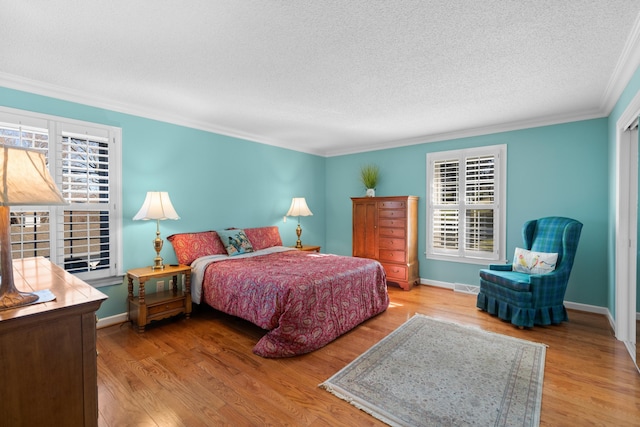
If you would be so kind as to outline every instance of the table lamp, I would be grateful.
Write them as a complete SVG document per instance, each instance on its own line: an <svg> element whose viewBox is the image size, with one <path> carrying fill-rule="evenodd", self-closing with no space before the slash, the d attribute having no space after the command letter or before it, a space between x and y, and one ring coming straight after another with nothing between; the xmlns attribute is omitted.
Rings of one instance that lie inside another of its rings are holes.
<svg viewBox="0 0 640 427"><path fill-rule="evenodd" d="M304 197L294 198L293 197L291 205L288 212L287 212L286 216L298 216L298 224L296 229L296 233L298 238L296 244L296 248L302 248L302 244L300 239L302 232L300 224L300 216L309 216L313 215L307 205L306 201Z"/></svg>
<svg viewBox="0 0 640 427"><path fill-rule="evenodd" d="M142 206L137 214L133 218L133 220L157 220L157 226L156 237L153 241L154 248L156 252L156 255L152 269L164 269L163 258L159 255L163 245L163 240L160 236L159 221L169 219L176 220L180 218L173 206L169 197L168 192L161 192L153 191L148 192Z"/></svg>
<svg viewBox="0 0 640 427"><path fill-rule="evenodd" d="M16 289L14 282L11 247L10 206L29 205L62 205L66 203L62 195L49 174L45 157L43 153L35 150L18 147L0 145L0 283L0 310L8 309L23 306L37 302L38 295L28 292L21 292Z"/></svg>

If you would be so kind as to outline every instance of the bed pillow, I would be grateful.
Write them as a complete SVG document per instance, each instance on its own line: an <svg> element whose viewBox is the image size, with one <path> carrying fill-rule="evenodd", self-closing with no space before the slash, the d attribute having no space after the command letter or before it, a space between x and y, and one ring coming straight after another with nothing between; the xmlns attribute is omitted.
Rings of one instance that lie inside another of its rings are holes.
<svg viewBox="0 0 640 427"><path fill-rule="evenodd" d="M252 245L255 251L275 246L282 246L282 242L278 226L268 226L266 227L250 228L244 229L245 233Z"/></svg>
<svg viewBox="0 0 640 427"><path fill-rule="evenodd" d="M169 236L167 240L171 242L177 257L179 263L189 265L198 258L203 256L223 254L227 253L218 236L215 231L203 231L205 232L187 233L180 233Z"/></svg>
<svg viewBox="0 0 640 427"><path fill-rule="evenodd" d="M254 251L252 244L245 233L243 229L229 229L225 230L221 230L217 231L219 237L229 256L237 255Z"/></svg>
<svg viewBox="0 0 640 427"><path fill-rule="evenodd" d="M519 272L531 274L542 274L551 272L555 270L557 261L558 253L552 253L534 252L521 248L516 248L514 258L512 269Z"/></svg>

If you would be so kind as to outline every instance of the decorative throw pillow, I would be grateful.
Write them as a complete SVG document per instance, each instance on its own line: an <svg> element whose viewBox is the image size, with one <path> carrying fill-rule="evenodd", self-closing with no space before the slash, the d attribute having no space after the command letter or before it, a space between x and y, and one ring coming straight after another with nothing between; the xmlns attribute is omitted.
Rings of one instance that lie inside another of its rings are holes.
<svg viewBox="0 0 640 427"><path fill-rule="evenodd" d="M275 246L282 246L282 242L278 226L264 226L266 227L248 228L244 229L246 235L250 241L255 251Z"/></svg>
<svg viewBox="0 0 640 427"><path fill-rule="evenodd" d="M516 248L512 267L514 271L531 274L542 274L551 272L555 270L557 261L558 253L552 253L534 252L520 248Z"/></svg>
<svg viewBox="0 0 640 427"><path fill-rule="evenodd" d="M254 250L252 245L245 233L243 229L230 229L226 230L222 230L216 231L229 256L252 252L255 251Z"/></svg>
<svg viewBox="0 0 640 427"><path fill-rule="evenodd" d="M178 233L167 237L167 240L170 241L176 254L177 259L180 264L189 265L198 258L210 255L226 254L226 251L215 231L204 231L206 232L186 233Z"/></svg>

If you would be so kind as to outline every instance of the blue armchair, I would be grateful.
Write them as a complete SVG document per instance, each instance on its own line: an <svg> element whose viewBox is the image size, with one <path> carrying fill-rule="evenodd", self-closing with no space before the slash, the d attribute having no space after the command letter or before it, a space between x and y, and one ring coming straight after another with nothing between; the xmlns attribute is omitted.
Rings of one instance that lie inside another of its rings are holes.
<svg viewBox="0 0 640 427"><path fill-rule="evenodd" d="M522 232L525 249L537 252L558 254L555 270L542 274L531 274L512 270L512 264L490 265L489 268L480 270L480 291L476 300L478 308L520 327L532 327L536 324L541 325L557 324L568 320L567 312L563 302L566 289L581 233L582 223L572 219L560 217L549 217L525 222Z"/></svg>

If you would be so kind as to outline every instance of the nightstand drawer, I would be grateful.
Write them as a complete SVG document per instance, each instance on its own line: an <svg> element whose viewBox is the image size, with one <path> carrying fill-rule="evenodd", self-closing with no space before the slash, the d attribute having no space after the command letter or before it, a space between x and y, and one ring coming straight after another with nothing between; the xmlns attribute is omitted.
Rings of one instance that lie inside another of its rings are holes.
<svg viewBox="0 0 640 427"><path fill-rule="evenodd" d="M389 281L397 280L406 281L407 279L408 268L403 265L398 265L388 264L382 263Z"/></svg>
<svg viewBox="0 0 640 427"><path fill-rule="evenodd" d="M161 313L170 312L174 310L182 310L185 306L184 302L184 298L178 300L159 303L159 304L147 307L147 311L149 316L153 316L153 315Z"/></svg>

